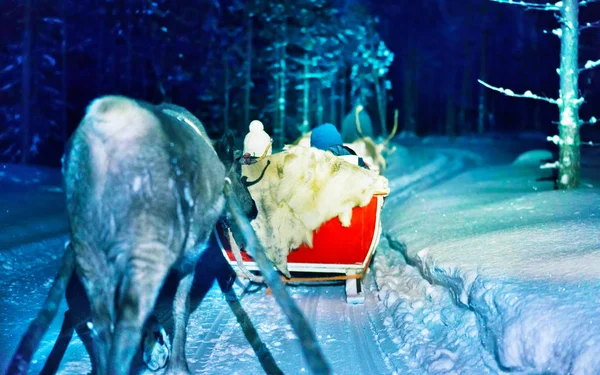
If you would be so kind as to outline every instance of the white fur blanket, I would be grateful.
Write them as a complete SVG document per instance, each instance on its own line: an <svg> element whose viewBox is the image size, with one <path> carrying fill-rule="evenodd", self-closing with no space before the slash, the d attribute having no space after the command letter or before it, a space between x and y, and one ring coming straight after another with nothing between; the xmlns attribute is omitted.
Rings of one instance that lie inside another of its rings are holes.
<svg viewBox="0 0 600 375"><path fill-rule="evenodd" d="M272 155L255 164L243 166L243 175L247 176L250 182L259 178L266 165L270 162L261 181L249 188L258 208L258 215L252 224L269 257L281 272L289 276L287 268L287 257L290 251L295 249L304 243L312 247L313 232L327 221L337 216L343 225L347 227L351 224L352 209L357 206L362 207L366 206L375 194L387 195L389 191L387 178L352 164L330 153L313 148L294 147L286 151Z"/></svg>
<svg viewBox="0 0 600 375"><path fill-rule="evenodd" d="M380 174L385 169L386 161L382 152L385 147L383 144L377 144L371 137L357 138L353 143L344 143L344 146L346 146L353 150L356 154L362 158L365 163L369 166L369 169ZM310 138L311 132L308 132L299 138L292 144L288 144L284 145L283 150L286 151L296 147L311 147L310 142Z"/></svg>

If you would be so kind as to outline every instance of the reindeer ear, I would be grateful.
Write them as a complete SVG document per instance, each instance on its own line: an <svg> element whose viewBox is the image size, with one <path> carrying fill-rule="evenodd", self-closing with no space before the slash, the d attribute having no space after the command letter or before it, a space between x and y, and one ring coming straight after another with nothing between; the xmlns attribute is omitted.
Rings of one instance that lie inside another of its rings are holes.
<svg viewBox="0 0 600 375"><path fill-rule="evenodd" d="M233 132L229 129L224 136L225 150L227 154L227 156L232 162L234 156L235 138Z"/></svg>
<svg viewBox="0 0 600 375"><path fill-rule="evenodd" d="M234 154L235 138L233 132L229 129L216 143L215 148L219 157L228 169L234 161Z"/></svg>

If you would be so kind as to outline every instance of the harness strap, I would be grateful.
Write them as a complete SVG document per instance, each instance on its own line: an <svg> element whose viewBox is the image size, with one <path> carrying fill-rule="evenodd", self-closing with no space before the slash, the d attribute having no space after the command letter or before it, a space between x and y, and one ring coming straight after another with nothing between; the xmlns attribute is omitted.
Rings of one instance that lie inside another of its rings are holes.
<svg viewBox="0 0 600 375"><path fill-rule="evenodd" d="M228 238L232 252L236 261L237 265L243 276L249 279L254 282L259 283L264 283L264 279L262 276L258 276L249 271L244 265L240 249L233 237L231 230L228 227L227 230Z"/></svg>

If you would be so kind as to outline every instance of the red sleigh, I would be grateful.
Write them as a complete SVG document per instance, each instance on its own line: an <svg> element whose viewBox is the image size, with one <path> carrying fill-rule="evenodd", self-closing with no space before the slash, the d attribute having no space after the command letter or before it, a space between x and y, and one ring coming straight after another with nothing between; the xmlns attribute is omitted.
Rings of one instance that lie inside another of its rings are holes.
<svg viewBox="0 0 600 375"><path fill-rule="evenodd" d="M344 228L337 217L326 222L313 233L313 248L309 248L305 243L288 254L288 268L293 278L283 278L287 282L312 282L346 280L346 294L348 303L364 303L362 280L365 275L381 235L380 215L385 195L374 195L369 204L363 207L355 207L352 212L351 225ZM258 267L252 258L241 247L241 262L236 261L231 245L237 246L229 231L225 232L220 225L217 229L217 239L225 257L236 272L242 276L247 275L251 276L248 271L258 271ZM315 277L296 277L298 273L313 273Z"/></svg>

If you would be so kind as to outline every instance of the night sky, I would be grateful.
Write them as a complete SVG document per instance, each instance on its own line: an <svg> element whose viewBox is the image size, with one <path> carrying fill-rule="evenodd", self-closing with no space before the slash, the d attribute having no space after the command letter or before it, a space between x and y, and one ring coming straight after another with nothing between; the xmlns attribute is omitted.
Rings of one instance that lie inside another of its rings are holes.
<svg viewBox="0 0 600 375"><path fill-rule="evenodd" d="M187 107L202 120L211 136L219 136L227 126L243 137L247 129L246 120L260 119L272 133L281 116L277 110L281 51L285 42L285 142L290 142L300 135L298 128L303 116L303 58L309 55L311 73L318 73L310 81L309 127L328 121L340 126L341 110L348 114L358 95L363 99L376 131L380 132L379 109L375 87L365 71L372 71L373 60L360 67L362 76L353 87L352 66L363 63L355 54L361 41L372 47L382 41L394 57L380 81L380 87L391 86L385 111L387 132L393 127L393 109L399 109L399 131L413 131L418 135L467 135L477 132L478 104L481 88L476 79L520 93L529 90L540 96L557 97L560 41L551 31L559 26L553 13L483 0L356 1L331 0L266 2L258 0L242 1L141 1L5 0L0 6L2 45L0 52L0 160L6 162L59 165L64 143L83 115L87 104L98 95L121 94L155 103L167 101ZM556 134L557 107L542 101L506 97L501 93L485 89L485 132L540 131L548 135ZM580 75L580 91L586 101L580 112L582 120L599 114L598 70L586 70ZM600 58L600 28L591 28L581 31L579 63ZM600 21L600 3L580 8L580 23ZM249 60L252 83L246 91ZM248 42L249 23L252 27L251 46ZM250 92L248 108L245 93ZM359 30L368 30L363 38ZM344 104L339 100L344 90ZM250 46L252 58L247 58Z"/></svg>

